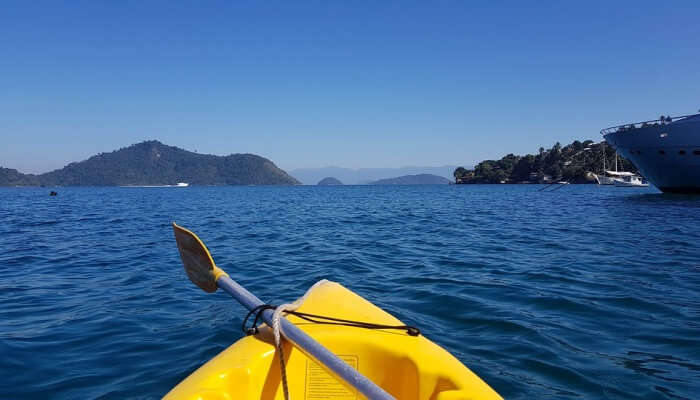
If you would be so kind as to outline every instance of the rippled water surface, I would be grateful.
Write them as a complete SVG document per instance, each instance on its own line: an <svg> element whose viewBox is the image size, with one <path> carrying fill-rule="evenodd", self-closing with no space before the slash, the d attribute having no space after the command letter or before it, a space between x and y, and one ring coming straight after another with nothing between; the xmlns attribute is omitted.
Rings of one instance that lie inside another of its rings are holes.
<svg viewBox="0 0 700 400"><path fill-rule="evenodd" d="M218 264L262 299L272 303L295 299L321 277L338 281L409 323L419 326L424 334L448 349L506 398L696 399L700 397L700 197L659 195L655 190L571 185L551 193L537 191L538 186L481 186L216 187L160 188L60 188L58 197L48 197L49 189L0 189L0 398L30 399L157 398L213 356L242 336L239 326L245 311L221 292L208 296L192 285L184 274L169 225L173 220L197 232L209 246Z"/></svg>

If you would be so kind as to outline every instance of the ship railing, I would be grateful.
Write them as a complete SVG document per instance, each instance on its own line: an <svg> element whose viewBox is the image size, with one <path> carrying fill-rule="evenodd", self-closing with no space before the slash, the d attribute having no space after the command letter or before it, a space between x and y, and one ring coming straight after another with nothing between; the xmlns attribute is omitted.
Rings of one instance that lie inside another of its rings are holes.
<svg viewBox="0 0 700 400"><path fill-rule="evenodd" d="M601 130L600 133L604 136L611 133L618 132L630 131L642 128L650 127L655 126L661 126L666 125L672 122L690 117L700 115L700 114L692 114L690 115L679 116L673 117L662 117L658 119L654 120L645 121L620 125L607 128Z"/></svg>

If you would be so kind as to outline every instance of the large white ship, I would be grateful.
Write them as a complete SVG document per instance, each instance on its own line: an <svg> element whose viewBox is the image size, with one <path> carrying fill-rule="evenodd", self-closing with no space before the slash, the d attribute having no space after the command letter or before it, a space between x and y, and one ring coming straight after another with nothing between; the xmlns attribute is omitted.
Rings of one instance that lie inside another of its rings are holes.
<svg viewBox="0 0 700 400"><path fill-rule="evenodd" d="M656 120L627 124L604 129L601 132L607 142L611 145L623 156L633 162L643 176L663 192L680 193L700 193L700 114L678 117L663 117Z"/></svg>

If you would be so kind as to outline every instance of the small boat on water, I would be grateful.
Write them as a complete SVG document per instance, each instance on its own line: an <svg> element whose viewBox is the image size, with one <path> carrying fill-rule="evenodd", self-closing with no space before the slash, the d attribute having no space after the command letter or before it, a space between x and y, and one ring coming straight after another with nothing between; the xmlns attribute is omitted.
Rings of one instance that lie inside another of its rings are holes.
<svg viewBox="0 0 700 400"><path fill-rule="evenodd" d="M598 175L594 174L599 185L615 185L616 181L622 180L629 177L636 176L636 174L631 172L625 171L620 171L606 170L604 175Z"/></svg>
<svg viewBox="0 0 700 400"><path fill-rule="evenodd" d="M648 187L649 185L644 178L638 175L634 174L629 174L631 175L626 175L618 178L614 178L614 185L617 187Z"/></svg>
<svg viewBox="0 0 700 400"><path fill-rule="evenodd" d="M603 145L602 166L602 173L600 174L592 173L598 185L614 185L614 177L618 176L617 165L617 154L615 154L615 169L614 171L606 169L606 159L605 148Z"/></svg>
<svg viewBox="0 0 700 400"><path fill-rule="evenodd" d="M188 187L190 183L182 182L178 182L177 184L173 185L123 185L119 187L141 188L157 188L178 187Z"/></svg>
<svg viewBox="0 0 700 400"><path fill-rule="evenodd" d="M192 399L262 399L269 400L289 398L297 400L346 399L413 399L417 400L502 399L495 391L451 354L425 337L415 328L406 326L396 318L338 283L319 281L297 302L293 312L284 305L275 324L275 307L266 305L234 281L222 270L215 265L207 249L194 233L173 224L176 239L185 270L192 281L205 291L213 293L219 286L250 310L249 316L255 326L259 318L268 325L245 329L248 335L239 340L202 366L172 389L164 398L169 400ZM286 340L279 340L279 332Z"/></svg>
<svg viewBox="0 0 700 400"><path fill-rule="evenodd" d="M593 175L598 185L614 185L614 177L610 176L608 176L605 174L597 174L593 173ZM605 171L606 173L613 172L615 171Z"/></svg>
<svg viewBox="0 0 700 400"><path fill-rule="evenodd" d="M616 151L614 161L615 169L613 170L605 170L605 151L603 146L603 173L599 175L594 173L593 175L599 185L613 185L617 187L647 187L648 184L644 178L635 173L626 171L618 171L618 155Z"/></svg>

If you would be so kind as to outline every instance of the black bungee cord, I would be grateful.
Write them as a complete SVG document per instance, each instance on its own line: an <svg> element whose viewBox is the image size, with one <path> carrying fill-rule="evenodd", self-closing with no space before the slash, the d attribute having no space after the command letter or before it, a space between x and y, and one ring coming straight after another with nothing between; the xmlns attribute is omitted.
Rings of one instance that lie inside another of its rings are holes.
<svg viewBox="0 0 700 400"><path fill-rule="evenodd" d="M295 311L284 310L284 313L293 315L311 323L333 325L338 325L362 328L367 329L382 329L405 330L408 335L413 336L420 336L420 331L417 327L406 325L389 325L343 319L332 317ZM277 306L267 304L263 304L251 309L247 314L243 320L241 329L247 336L259 333L258 322L260 321L262 314L265 310L275 310ZM248 321L254 313L255 317L251 326L247 327Z"/></svg>

